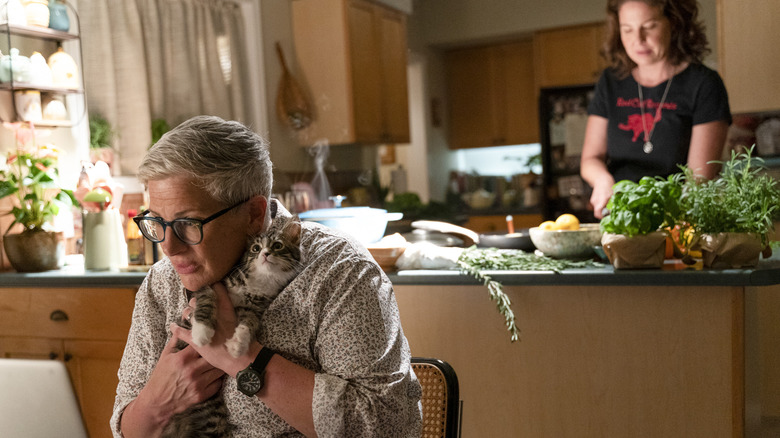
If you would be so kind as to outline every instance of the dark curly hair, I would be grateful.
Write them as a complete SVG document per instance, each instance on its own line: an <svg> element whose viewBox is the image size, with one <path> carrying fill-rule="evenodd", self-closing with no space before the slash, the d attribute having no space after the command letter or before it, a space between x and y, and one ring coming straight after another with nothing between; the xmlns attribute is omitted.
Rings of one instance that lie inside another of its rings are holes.
<svg viewBox="0 0 780 438"><path fill-rule="evenodd" d="M703 59L710 51L704 30L704 26L698 17L698 5L696 0L608 0L607 7L607 17L606 38L602 53L619 78L627 77L636 65L629 57L622 43L620 36L620 25L618 17L618 11L623 4L629 1L641 1L650 6L659 8L664 16L669 20L671 36L668 59L671 64L678 65L683 62L702 63Z"/></svg>

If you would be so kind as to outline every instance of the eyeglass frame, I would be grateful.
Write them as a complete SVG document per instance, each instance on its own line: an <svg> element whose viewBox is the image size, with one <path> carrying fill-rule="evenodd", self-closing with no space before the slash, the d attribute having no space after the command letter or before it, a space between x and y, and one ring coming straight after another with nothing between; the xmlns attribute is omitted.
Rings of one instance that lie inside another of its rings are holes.
<svg viewBox="0 0 780 438"><path fill-rule="evenodd" d="M133 218L141 233L146 239L154 243L160 243L164 242L167 235L167 228L170 227L178 240L188 245L197 245L201 243L203 239L203 226L208 223L218 218L233 209L247 202L247 199L224 209L204 219L186 218L178 218L167 222L163 218L154 216L145 216L151 211L147 209ZM200 238L197 242L193 243L184 240L178 233L174 225L177 222L185 222L197 224L200 234ZM162 239L157 240L153 239L147 235L144 228L140 222L147 221L155 222L163 226Z"/></svg>

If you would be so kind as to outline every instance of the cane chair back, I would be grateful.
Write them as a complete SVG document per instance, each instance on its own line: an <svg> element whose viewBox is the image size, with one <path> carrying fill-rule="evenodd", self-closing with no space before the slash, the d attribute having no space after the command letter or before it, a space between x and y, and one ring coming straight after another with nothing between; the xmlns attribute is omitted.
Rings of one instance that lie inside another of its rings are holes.
<svg viewBox="0 0 780 438"><path fill-rule="evenodd" d="M461 412L460 405L458 380L454 369L447 363L438 359L414 357L411 361L414 372L421 384L422 390L423 428L422 438L459 438Z"/></svg>

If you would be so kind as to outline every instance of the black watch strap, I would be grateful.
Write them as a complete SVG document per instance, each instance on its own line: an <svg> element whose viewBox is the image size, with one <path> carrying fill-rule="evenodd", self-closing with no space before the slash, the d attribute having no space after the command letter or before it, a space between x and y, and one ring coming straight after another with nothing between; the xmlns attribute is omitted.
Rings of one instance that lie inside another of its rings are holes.
<svg viewBox="0 0 780 438"><path fill-rule="evenodd" d="M274 351L264 346L260 351L250 366L254 370L259 373L263 373L273 355L276 354Z"/></svg>

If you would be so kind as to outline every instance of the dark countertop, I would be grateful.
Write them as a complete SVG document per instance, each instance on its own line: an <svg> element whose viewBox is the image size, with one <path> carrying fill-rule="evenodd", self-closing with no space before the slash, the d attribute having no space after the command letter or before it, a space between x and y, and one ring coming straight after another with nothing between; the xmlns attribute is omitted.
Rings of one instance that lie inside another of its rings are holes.
<svg viewBox="0 0 780 438"><path fill-rule="evenodd" d="M484 271L496 280L507 286L520 285L592 285L615 286L645 285L664 286L764 286L780 284L780 253L771 258L760 261L759 266L753 269L727 269L723 270L703 269L700 262L692 267L677 261L668 261L663 269L631 270L615 270L608 263L599 268L565 270L559 273L548 271ZM8 272L0 273L0 287L139 287L146 274L143 268L133 271L86 271L76 263L59 270L37 273L22 273ZM395 285L481 285L481 282L456 270L406 270L387 273Z"/></svg>

